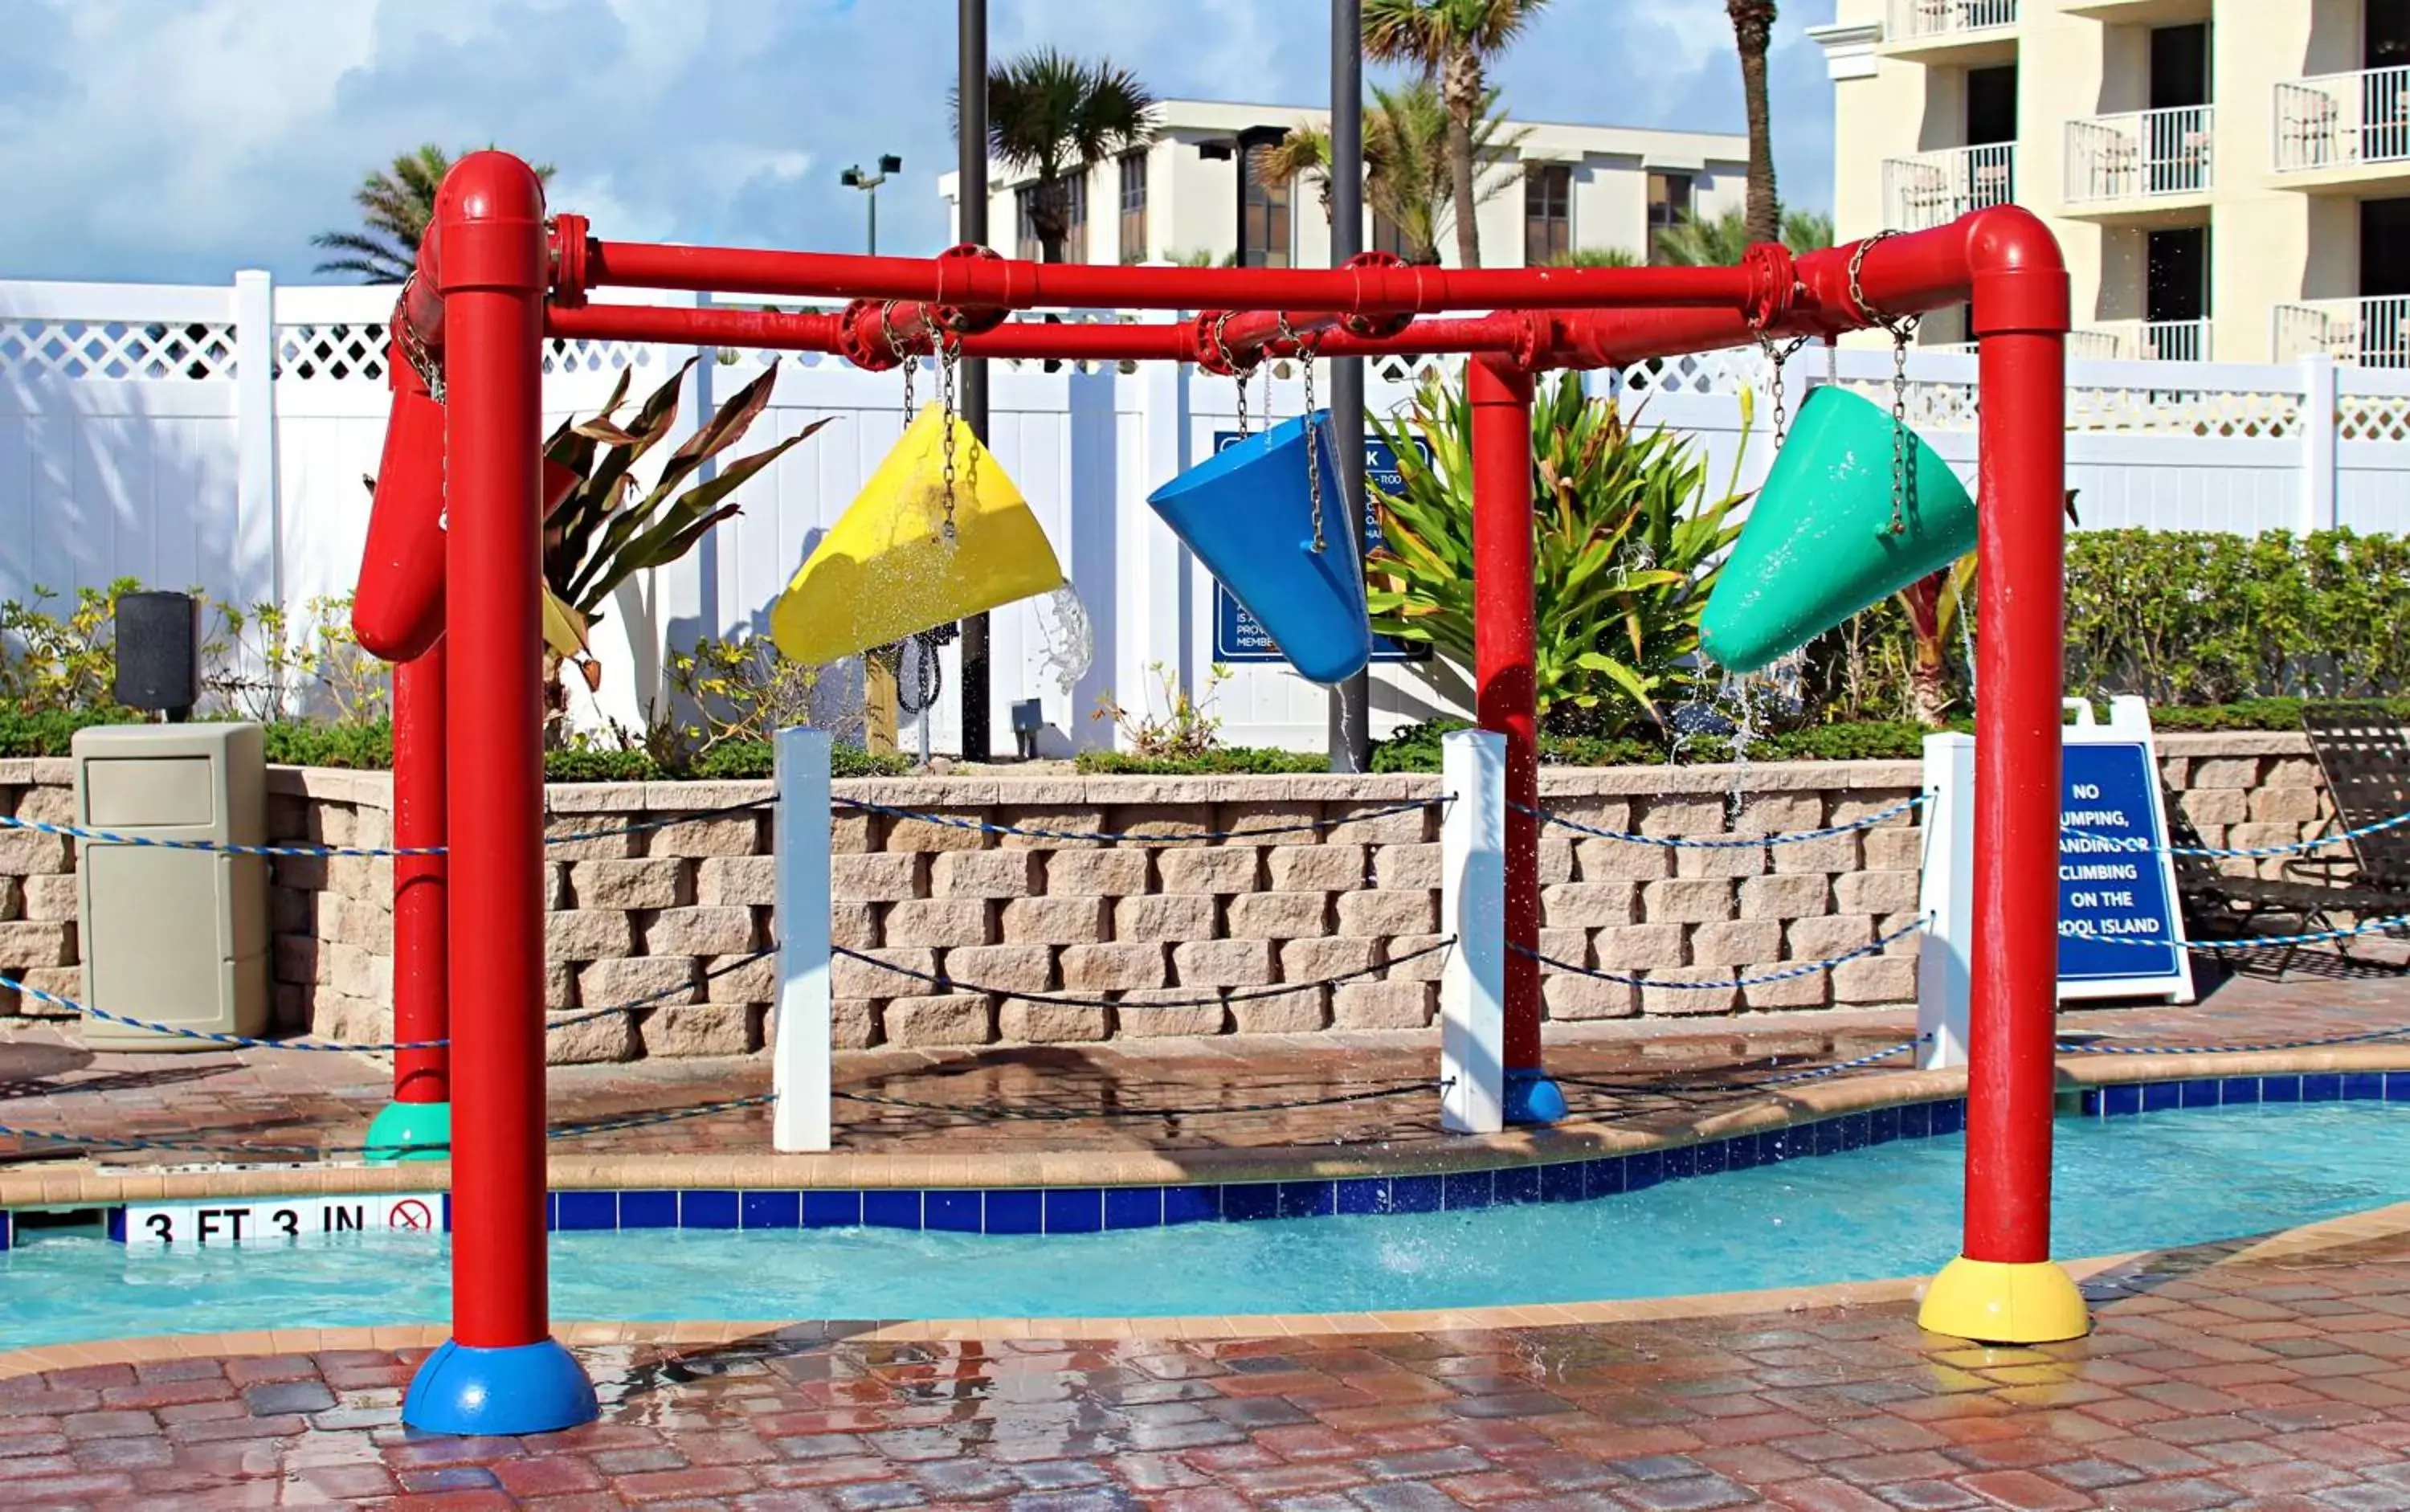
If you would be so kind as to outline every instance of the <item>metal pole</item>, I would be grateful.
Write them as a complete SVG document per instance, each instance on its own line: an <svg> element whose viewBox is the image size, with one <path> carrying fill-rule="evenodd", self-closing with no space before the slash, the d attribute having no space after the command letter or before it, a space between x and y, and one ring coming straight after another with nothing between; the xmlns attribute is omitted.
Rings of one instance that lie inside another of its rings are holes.
<svg viewBox="0 0 2410 1512"><path fill-rule="evenodd" d="M1330 262L1335 269L1363 249L1360 0L1331 0L1330 65L1330 160L1331 192ZM1366 517L1364 469L1364 366L1362 357L1334 359L1330 393L1332 443L1350 517L1360 522ZM1341 773L1363 772L1369 765L1371 746L1369 710L1372 682L1368 672L1360 672L1333 688L1329 695L1328 743L1330 771Z"/></svg>
<svg viewBox="0 0 2410 1512"><path fill-rule="evenodd" d="M874 184L867 192L868 207L868 227L866 251L869 255L877 255L878 247L877 225L877 189Z"/></svg>
<svg viewBox="0 0 2410 1512"><path fill-rule="evenodd" d="M959 240L983 246L988 239L987 16L985 0L959 0L958 132ZM981 612L961 624L960 743L965 761L985 762L990 756L990 616ZM959 371L958 410L964 421L984 443L988 436L989 406L988 371L984 359L965 358Z"/></svg>

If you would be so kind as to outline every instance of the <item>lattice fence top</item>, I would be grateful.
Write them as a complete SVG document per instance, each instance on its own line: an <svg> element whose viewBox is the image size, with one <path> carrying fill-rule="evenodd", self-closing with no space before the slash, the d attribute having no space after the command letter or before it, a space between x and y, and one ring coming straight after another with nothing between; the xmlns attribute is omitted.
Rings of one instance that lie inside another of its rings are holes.
<svg viewBox="0 0 2410 1512"><path fill-rule="evenodd" d="M2410 397L2345 395L2338 400L2338 437L2345 441L2410 441Z"/></svg>
<svg viewBox="0 0 2410 1512"><path fill-rule="evenodd" d="M385 378L386 327L381 324L281 325L276 331L277 377L305 380L383 382Z"/></svg>
<svg viewBox="0 0 2410 1512"><path fill-rule="evenodd" d="M0 372L73 380L139 380L143 381L231 379L236 375L237 360L234 326L225 323L126 324L69 321L0 320Z"/></svg>

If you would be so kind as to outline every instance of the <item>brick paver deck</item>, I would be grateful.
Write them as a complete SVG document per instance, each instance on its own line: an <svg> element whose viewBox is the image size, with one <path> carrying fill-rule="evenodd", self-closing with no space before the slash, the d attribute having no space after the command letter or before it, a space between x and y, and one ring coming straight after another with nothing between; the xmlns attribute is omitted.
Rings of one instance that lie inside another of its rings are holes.
<svg viewBox="0 0 2410 1512"><path fill-rule="evenodd" d="M0 1505L11 1507L702 1507L838 1509L991 1507L1033 1512L1270 1507L1307 1512L1472 1507L1669 1511L1767 1504L1816 1512L1918 1508L2389 1508L2410 1505L2410 1238L2398 1235L2253 1258L2231 1244L2155 1256L2094 1278L2098 1330L2072 1345L1992 1350L1921 1333L1906 1302L1736 1316L1640 1319L1616 1325L1216 1340L899 1342L829 1324L702 1345L583 1348L606 1401L599 1425L516 1441L425 1438L399 1426L398 1403L418 1352L370 1349L103 1364L0 1381Z"/></svg>

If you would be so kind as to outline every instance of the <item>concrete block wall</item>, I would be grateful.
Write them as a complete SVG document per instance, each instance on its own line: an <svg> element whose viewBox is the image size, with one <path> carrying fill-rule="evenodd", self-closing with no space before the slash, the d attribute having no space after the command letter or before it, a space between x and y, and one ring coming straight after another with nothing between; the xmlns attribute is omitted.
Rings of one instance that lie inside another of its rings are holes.
<svg viewBox="0 0 2410 1512"><path fill-rule="evenodd" d="M1438 813L1375 811L1439 792L1436 777L1303 778L930 778L839 782L841 797L958 820L951 824L839 808L832 817L835 942L871 957L835 963L835 1024L840 1049L1428 1027L1437 1008L1438 928ZM1558 1021L1907 1005L1915 993L1915 938L1827 971L1744 989L1731 980L1842 953L1909 923L1917 908L1922 836L1911 810L1862 832L1770 847L1681 850L1543 830L1541 952L1559 961L1648 979L1637 987L1552 972L1544 982L1545 1011ZM554 846L547 854L546 1005L559 1017L646 997L646 1005L567 1026L547 1040L557 1062L753 1053L763 1045L772 996L774 872L768 813L715 813L770 796L768 783L560 785L548 792L547 832L558 836L684 815L714 818ZM1889 761L1543 772L1543 807L1595 828L1664 836L1750 836L1824 828L1891 807L1917 789L1918 763ZM390 1036L391 868L385 861L290 858L272 867L279 1026L357 1041ZM2164 775L2209 844L2263 845L2308 837L2330 811L2299 734L2163 735ZM0 972L70 996L79 991L70 848L48 836L0 829ZM279 840L371 846L390 843L389 782L383 775L280 769L271 774L271 825ZM0 763L0 807L31 818L68 818L67 763ZM990 833L980 824L1154 836L1145 846ZM970 987L1109 999L1103 1008L1024 1001ZM1310 821L1325 826L1232 841L1212 836ZM0 990L0 1012L43 1012Z"/></svg>

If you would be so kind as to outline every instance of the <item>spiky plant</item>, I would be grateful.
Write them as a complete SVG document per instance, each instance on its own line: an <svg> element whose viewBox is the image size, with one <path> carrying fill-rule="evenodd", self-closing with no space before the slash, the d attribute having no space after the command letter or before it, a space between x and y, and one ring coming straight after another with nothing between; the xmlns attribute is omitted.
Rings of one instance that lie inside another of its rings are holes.
<svg viewBox="0 0 2410 1512"><path fill-rule="evenodd" d="M414 266L417 248L433 218L436 194L452 163L452 155L436 144L428 143L397 155L389 167L370 170L352 196L361 212L362 227L356 231L326 231L311 237L312 246L343 254L315 266L316 273L357 273L365 283L399 283L407 277ZM544 164L534 168L539 180L548 183L555 170Z"/></svg>

